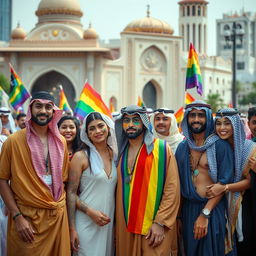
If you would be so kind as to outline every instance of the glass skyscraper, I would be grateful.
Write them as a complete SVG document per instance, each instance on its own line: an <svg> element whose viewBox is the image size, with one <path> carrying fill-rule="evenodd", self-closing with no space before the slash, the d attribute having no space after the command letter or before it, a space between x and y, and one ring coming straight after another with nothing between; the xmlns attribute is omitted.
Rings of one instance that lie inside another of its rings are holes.
<svg viewBox="0 0 256 256"><path fill-rule="evenodd" d="M12 24L12 0L0 0L0 41L9 41L10 39Z"/></svg>

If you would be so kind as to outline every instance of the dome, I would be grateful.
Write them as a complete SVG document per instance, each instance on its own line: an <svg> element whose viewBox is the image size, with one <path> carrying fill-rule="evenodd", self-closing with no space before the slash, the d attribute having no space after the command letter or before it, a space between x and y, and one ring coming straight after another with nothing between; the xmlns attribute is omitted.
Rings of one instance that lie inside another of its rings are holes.
<svg viewBox="0 0 256 256"><path fill-rule="evenodd" d="M208 4L208 2L204 0L181 0L181 1L177 3L181 5L184 4Z"/></svg>
<svg viewBox="0 0 256 256"><path fill-rule="evenodd" d="M13 40L22 39L22 40L25 39L26 35L26 34L25 30L21 27L20 28L20 24L18 24L16 28L12 30L11 37Z"/></svg>
<svg viewBox="0 0 256 256"><path fill-rule="evenodd" d="M68 14L75 15L81 17L83 14L81 10L79 0L41 0L41 1L36 12L36 15L39 16L50 14Z"/></svg>
<svg viewBox="0 0 256 256"><path fill-rule="evenodd" d="M147 17L133 21L127 25L123 31L124 32L140 32L149 33L164 34L171 35L175 32L174 31L169 24L165 22L149 16L149 9L147 12Z"/></svg>
<svg viewBox="0 0 256 256"><path fill-rule="evenodd" d="M96 39L98 38L98 34L97 34L96 30L91 27L91 25L90 23L88 29L84 31L83 38L86 39Z"/></svg>

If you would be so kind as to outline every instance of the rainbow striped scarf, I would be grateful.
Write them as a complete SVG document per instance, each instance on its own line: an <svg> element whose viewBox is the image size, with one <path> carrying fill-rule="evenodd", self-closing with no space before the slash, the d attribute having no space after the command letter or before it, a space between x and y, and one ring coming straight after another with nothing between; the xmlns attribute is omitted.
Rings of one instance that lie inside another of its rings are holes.
<svg viewBox="0 0 256 256"><path fill-rule="evenodd" d="M141 148L136 161L132 178L130 183L126 183L127 177L129 176L128 171L128 148L127 146L121 160L122 189L123 195L123 208L128 232L145 235L147 234L151 226L159 207L161 201L164 185L166 173L166 160L167 146L165 141L157 139L155 139L153 151L148 155L145 143Z"/></svg>

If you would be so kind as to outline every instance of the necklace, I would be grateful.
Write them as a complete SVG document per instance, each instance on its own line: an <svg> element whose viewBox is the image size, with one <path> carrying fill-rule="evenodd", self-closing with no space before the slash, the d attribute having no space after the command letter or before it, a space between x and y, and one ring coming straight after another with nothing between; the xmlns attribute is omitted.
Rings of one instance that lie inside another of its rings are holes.
<svg viewBox="0 0 256 256"><path fill-rule="evenodd" d="M194 159L191 153L191 151L189 151L190 161L190 169L191 167L192 176L193 178L197 177L200 173L198 169L198 166L200 162L202 156L204 152L205 151L200 152L200 155L197 161L196 160L196 165Z"/></svg>
<svg viewBox="0 0 256 256"><path fill-rule="evenodd" d="M128 146L126 154L127 161L126 166L126 171L128 175L125 176L125 183L128 184L131 182L133 173L134 173L135 167L139 153L140 152L143 145L143 142L142 144L137 152L135 159L133 163L132 169L129 168L128 163L128 156L129 146Z"/></svg>

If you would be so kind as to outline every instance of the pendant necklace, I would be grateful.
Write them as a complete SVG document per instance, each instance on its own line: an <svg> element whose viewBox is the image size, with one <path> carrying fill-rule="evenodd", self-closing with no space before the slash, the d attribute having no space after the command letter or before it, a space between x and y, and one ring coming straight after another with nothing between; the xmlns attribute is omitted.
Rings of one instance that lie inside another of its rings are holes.
<svg viewBox="0 0 256 256"><path fill-rule="evenodd" d="M192 157L191 150L189 154L190 158L190 165L193 179L194 178L198 176L200 172L199 173L198 167L199 163L204 152L205 151L201 152L200 151L200 155L197 162L195 166L193 165L194 163L195 162L191 160L194 160L193 155Z"/></svg>
<svg viewBox="0 0 256 256"><path fill-rule="evenodd" d="M129 147L128 145L127 154L127 160L126 167L126 171L128 175L125 176L125 183L128 184L132 181L132 176L135 168L135 164L136 164L139 153L143 145L143 142L139 149L136 155L136 157L133 164L132 170L131 171L128 165L128 155Z"/></svg>

